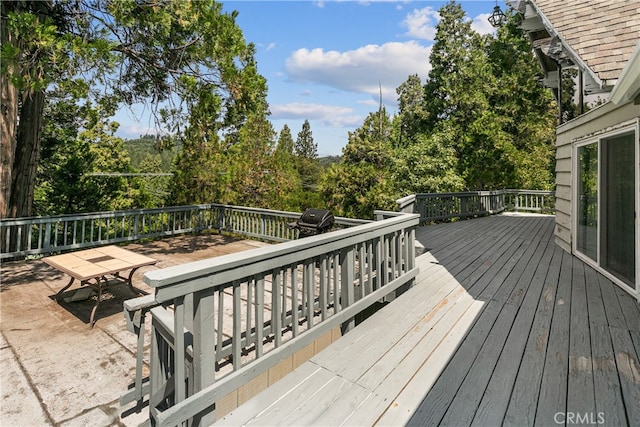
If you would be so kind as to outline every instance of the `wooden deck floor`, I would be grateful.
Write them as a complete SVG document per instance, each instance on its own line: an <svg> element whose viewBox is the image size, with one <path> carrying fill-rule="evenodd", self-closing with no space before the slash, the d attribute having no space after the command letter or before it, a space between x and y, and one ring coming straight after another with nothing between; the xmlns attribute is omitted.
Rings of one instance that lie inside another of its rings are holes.
<svg viewBox="0 0 640 427"><path fill-rule="evenodd" d="M637 303L607 279L553 244L553 218L496 217L458 224L455 238L447 237L446 226L422 230L421 240L435 249L431 252L444 265L478 271L473 265L492 263L496 271L483 280L459 276L464 287L475 299L486 302L485 307L451 359L410 420L409 425L455 424L497 425L503 423L511 425L547 425L582 420L577 424L640 425L640 311ZM447 248L457 246L456 241L465 242L464 261L446 254ZM481 241L476 248L470 247L479 237Z"/></svg>
<svg viewBox="0 0 640 427"><path fill-rule="evenodd" d="M546 425L575 424L640 425L640 307L635 300L585 264L556 246L553 237L554 217L542 216L501 215L480 219L420 228L416 237L428 250L416 260L421 270L415 286L279 382L218 422L222 424L279 425Z"/></svg>

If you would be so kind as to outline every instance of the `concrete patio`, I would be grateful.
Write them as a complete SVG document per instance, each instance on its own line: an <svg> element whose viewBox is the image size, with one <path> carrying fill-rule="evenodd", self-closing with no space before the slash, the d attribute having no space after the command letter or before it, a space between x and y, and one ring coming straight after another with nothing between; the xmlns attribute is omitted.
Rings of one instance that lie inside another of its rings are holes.
<svg viewBox="0 0 640 427"><path fill-rule="evenodd" d="M126 331L122 308L123 301L134 296L125 285L115 285L105 294L96 314L97 321L93 329L88 328L89 317L94 300L56 303L54 296L68 283L69 278L46 264L40 259L23 261L3 262L1 270L0 301L0 387L2 395L0 406L0 426L135 426L148 420L148 410L133 403L121 408L119 402L120 396L134 380L136 336ZM241 240L216 234L188 235L141 244L129 244L126 248L159 260L156 265L139 269L133 276L133 284L138 290L149 291L141 277L146 271L255 248L267 244L251 240ZM62 295L69 301L80 286L76 283Z"/></svg>

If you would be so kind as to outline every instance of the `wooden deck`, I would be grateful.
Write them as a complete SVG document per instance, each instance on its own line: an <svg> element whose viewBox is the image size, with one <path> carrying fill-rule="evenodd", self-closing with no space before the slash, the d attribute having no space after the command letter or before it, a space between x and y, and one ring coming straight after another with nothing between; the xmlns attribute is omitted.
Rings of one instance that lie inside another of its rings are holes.
<svg viewBox="0 0 640 427"><path fill-rule="evenodd" d="M428 251L417 259L420 272L415 286L289 375L217 422L222 425L537 425L580 424L640 425L640 307L634 299L589 267L554 244L554 217L529 215L500 215L492 217L419 228L417 238Z"/></svg>

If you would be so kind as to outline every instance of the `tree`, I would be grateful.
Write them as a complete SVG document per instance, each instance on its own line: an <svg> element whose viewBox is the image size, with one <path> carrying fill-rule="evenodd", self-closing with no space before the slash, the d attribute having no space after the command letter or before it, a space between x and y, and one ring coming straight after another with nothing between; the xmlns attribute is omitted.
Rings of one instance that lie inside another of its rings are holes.
<svg viewBox="0 0 640 427"><path fill-rule="evenodd" d="M317 145L314 141L309 121L305 120L301 130L298 134L293 147L293 151L295 156L295 162L294 167L300 180L301 188L296 192L294 204L298 206L298 210L304 210L308 208L322 207L323 203L318 192L318 187L321 176L320 164L318 160Z"/></svg>
<svg viewBox="0 0 640 427"><path fill-rule="evenodd" d="M246 43L235 21L237 13L222 13L222 5L212 0L117 1L95 0L64 2L26 0L18 2L2 2L2 67L1 80L3 113L0 118L3 135L0 204L0 216L29 216L32 212L34 174L39 163L41 135L45 118L46 99L52 91L67 90L70 82L81 80L85 85L84 93L74 93L77 99L109 98L114 104L150 101L158 121L172 133L180 135L186 131L183 127L193 106L198 105L200 97L213 97L206 103L210 107L208 126L225 135L231 145L250 112L266 112L266 82L257 72L254 45Z"/></svg>
<svg viewBox="0 0 640 427"><path fill-rule="evenodd" d="M122 139L114 136L118 124L101 118L100 106L79 106L61 99L56 102L47 102L47 116L56 120L48 121L43 131L42 146L42 161L39 166L34 189L34 205L39 215L50 215L124 209L142 205L148 196L138 178L113 175L101 175L102 172L123 173L133 172Z"/></svg>
<svg viewBox="0 0 640 427"><path fill-rule="evenodd" d="M444 135L456 150L458 174L464 178L466 189L492 189L535 185L539 188L548 187L551 176L545 173L531 174L530 169L548 171L552 160L552 141L549 137L555 127L549 119L553 106L547 92L534 81L539 71L524 33L512 22L500 29L497 37L487 36L482 37L471 29L470 22L459 5L452 1L439 10L441 16L430 58L432 66L425 88L426 129L428 133Z"/></svg>
<svg viewBox="0 0 640 427"><path fill-rule="evenodd" d="M250 116L247 122L238 135L238 143L232 146L229 151L229 175L228 190L230 197L226 202L239 205L276 209L286 208L287 200L296 187L296 182L289 179L288 170L278 163L275 153L275 133L270 122L263 116Z"/></svg>
<svg viewBox="0 0 640 427"><path fill-rule="evenodd" d="M425 97L425 90L419 76L416 74L409 76L407 80L400 85L395 91L398 95L399 117L398 141L397 145L400 147L405 147L409 144L411 137L425 131L426 125L429 121L429 111L425 108L426 104Z"/></svg>
<svg viewBox="0 0 640 427"><path fill-rule="evenodd" d="M530 40L511 18L488 43L487 52L496 84L489 95L489 102L495 115L494 122L498 124L508 158L509 163L513 165L513 172L505 186L513 188L552 189L554 185L555 135L557 105L550 91L537 82L542 75L539 65L532 52Z"/></svg>
<svg viewBox="0 0 640 427"><path fill-rule="evenodd" d="M280 209L294 211L301 211L307 197L303 188L301 178L298 172L297 165L297 157L294 153L294 142L292 137L290 128L285 124L279 135L274 155L279 171L290 186L290 191L283 194L278 204Z"/></svg>
<svg viewBox="0 0 640 427"><path fill-rule="evenodd" d="M447 139L447 133L441 132L429 135L423 134L418 134L416 140L412 142L406 147L402 147L396 151L393 169L393 181L398 195L400 196L418 193L445 192L461 191L464 187L464 181L456 172L457 160L456 153L453 147L453 143Z"/></svg>
<svg viewBox="0 0 640 427"><path fill-rule="evenodd" d="M276 152L281 154L285 156L292 156L294 153L294 144L290 128L285 124L279 135L279 136L276 148Z"/></svg>
<svg viewBox="0 0 640 427"><path fill-rule="evenodd" d="M170 184L170 203L176 205L181 205L199 203L223 203L226 197L225 192L228 184L229 164L227 148L215 126L210 126L210 114L218 109L218 98L213 92L205 96L200 96L197 101L189 107L188 124L183 133L182 148L176 156L173 171L173 178Z"/></svg>
<svg viewBox="0 0 640 427"><path fill-rule="evenodd" d="M377 112L369 114L361 127L349 133L349 141L343 150L343 156L340 163L332 165L327 171L322 180L321 190L328 207L337 215L359 218L372 218L374 209L395 209L395 192L392 174L392 167L393 161L391 143L391 120L382 106Z"/></svg>
<svg viewBox="0 0 640 427"><path fill-rule="evenodd" d="M298 134L294 146L294 152L298 157L306 159L316 159L318 155L317 152L317 145L314 141L310 127L309 121L305 120L303 124L302 129Z"/></svg>

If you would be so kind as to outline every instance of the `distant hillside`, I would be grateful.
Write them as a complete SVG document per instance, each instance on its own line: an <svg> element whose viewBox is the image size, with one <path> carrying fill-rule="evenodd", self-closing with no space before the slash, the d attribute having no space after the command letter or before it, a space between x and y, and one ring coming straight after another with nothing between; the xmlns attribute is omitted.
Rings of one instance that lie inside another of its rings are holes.
<svg viewBox="0 0 640 427"><path fill-rule="evenodd" d="M338 163L341 161L342 157L341 155L336 155L338 156L331 156L321 157L318 159L322 168L325 169L332 165L333 164Z"/></svg>
<svg viewBox="0 0 640 427"><path fill-rule="evenodd" d="M143 137L143 138L124 141L124 145L129 154L131 161L131 165L136 169L140 170L149 168L149 164L158 164L159 170L145 170L148 172L170 172L173 160L179 149L175 148L162 150L158 149L158 142L155 138L149 137ZM147 163L146 166L143 162Z"/></svg>

